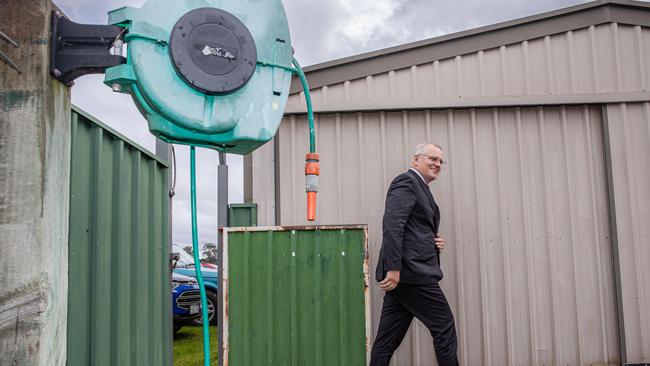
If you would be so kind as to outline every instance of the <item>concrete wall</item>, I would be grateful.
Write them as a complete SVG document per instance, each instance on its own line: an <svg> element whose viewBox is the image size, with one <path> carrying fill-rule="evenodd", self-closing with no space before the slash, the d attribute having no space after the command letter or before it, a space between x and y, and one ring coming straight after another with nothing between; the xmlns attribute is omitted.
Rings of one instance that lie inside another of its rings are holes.
<svg viewBox="0 0 650 366"><path fill-rule="evenodd" d="M70 108L69 89L49 76L49 20L52 4L45 0L0 0L0 30L18 42L18 48L0 39L0 49L11 57L23 72L19 73L0 61L0 309L0 365L64 365L66 356L67 283L70 138L69 132Z"/></svg>

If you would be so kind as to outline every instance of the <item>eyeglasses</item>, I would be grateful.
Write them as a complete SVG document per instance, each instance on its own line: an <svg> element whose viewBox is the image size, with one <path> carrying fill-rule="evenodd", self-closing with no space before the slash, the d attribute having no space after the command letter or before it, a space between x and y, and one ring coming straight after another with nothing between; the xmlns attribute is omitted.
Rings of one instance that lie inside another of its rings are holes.
<svg viewBox="0 0 650 366"><path fill-rule="evenodd" d="M439 163L442 167L442 165L446 165L446 162L443 160L434 156L429 155L425 154L416 154L418 155L427 157L430 162L435 163Z"/></svg>

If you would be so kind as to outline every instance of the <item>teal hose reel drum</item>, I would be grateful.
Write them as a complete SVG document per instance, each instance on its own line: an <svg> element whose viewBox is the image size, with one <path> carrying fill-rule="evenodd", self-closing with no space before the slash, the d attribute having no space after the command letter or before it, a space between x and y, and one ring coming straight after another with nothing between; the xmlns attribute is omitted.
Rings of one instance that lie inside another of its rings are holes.
<svg viewBox="0 0 650 366"><path fill-rule="evenodd" d="M181 1L149 0L140 8L125 7L109 12L109 23L125 28L124 41L128 44L126 63L105 69L105 83L116 91L131 94L137 106L148 121L150 132L168 142L206 147L229 153L246 154L273 138L280 124L288 97L292 74L292 48L287 20L281 0L187 0Z"/></svg>

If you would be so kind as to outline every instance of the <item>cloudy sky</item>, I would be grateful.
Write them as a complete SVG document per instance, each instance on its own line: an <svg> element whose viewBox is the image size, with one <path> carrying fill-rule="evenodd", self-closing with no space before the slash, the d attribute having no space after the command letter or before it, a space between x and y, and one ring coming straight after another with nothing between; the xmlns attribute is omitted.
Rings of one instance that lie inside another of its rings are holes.
<svg viewBox="0 0 650 366"><path fill-rule="evenodd" d="M289 23L296 57L304 67L339 58L510 20L587 2L583 0L283 0ZM136 110L129 96L113 92L102 84L103 75L88 75L77 80L72 90L72 102L151 151L155 150L155 140L149 133L145 121ZM217 174L218 155L215 151L198 149L197 176L197 188L200 242L216 242ZM176 195L173 201L173 242L185 244L191 243L189 192L189 151L187 147L176 145L177 167ZM145 0L53 0L71 20L82 23L106 24L108 11L124 6L140 7ZM243 202L242 157L228 154L230 170L229 202Z"/></svg>

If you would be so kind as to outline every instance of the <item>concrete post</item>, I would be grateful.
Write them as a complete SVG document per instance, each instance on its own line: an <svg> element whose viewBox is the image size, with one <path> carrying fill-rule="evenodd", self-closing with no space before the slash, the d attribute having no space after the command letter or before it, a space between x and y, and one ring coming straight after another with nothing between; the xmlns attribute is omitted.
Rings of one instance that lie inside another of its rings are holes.
<svg viewBox="0 0 650 366"><path fill-rule="evenodd" d="M50 0L0 0L0 31L17 42L17 47L0 35L0 51L10 58L11 62L0 60L0 289L0 365L64 365L66 361L67 318L69 181L70 175L70 101L68 88L49 76L49 37L51 4ZM17 72L12 63L22 72Z"/></svg>

